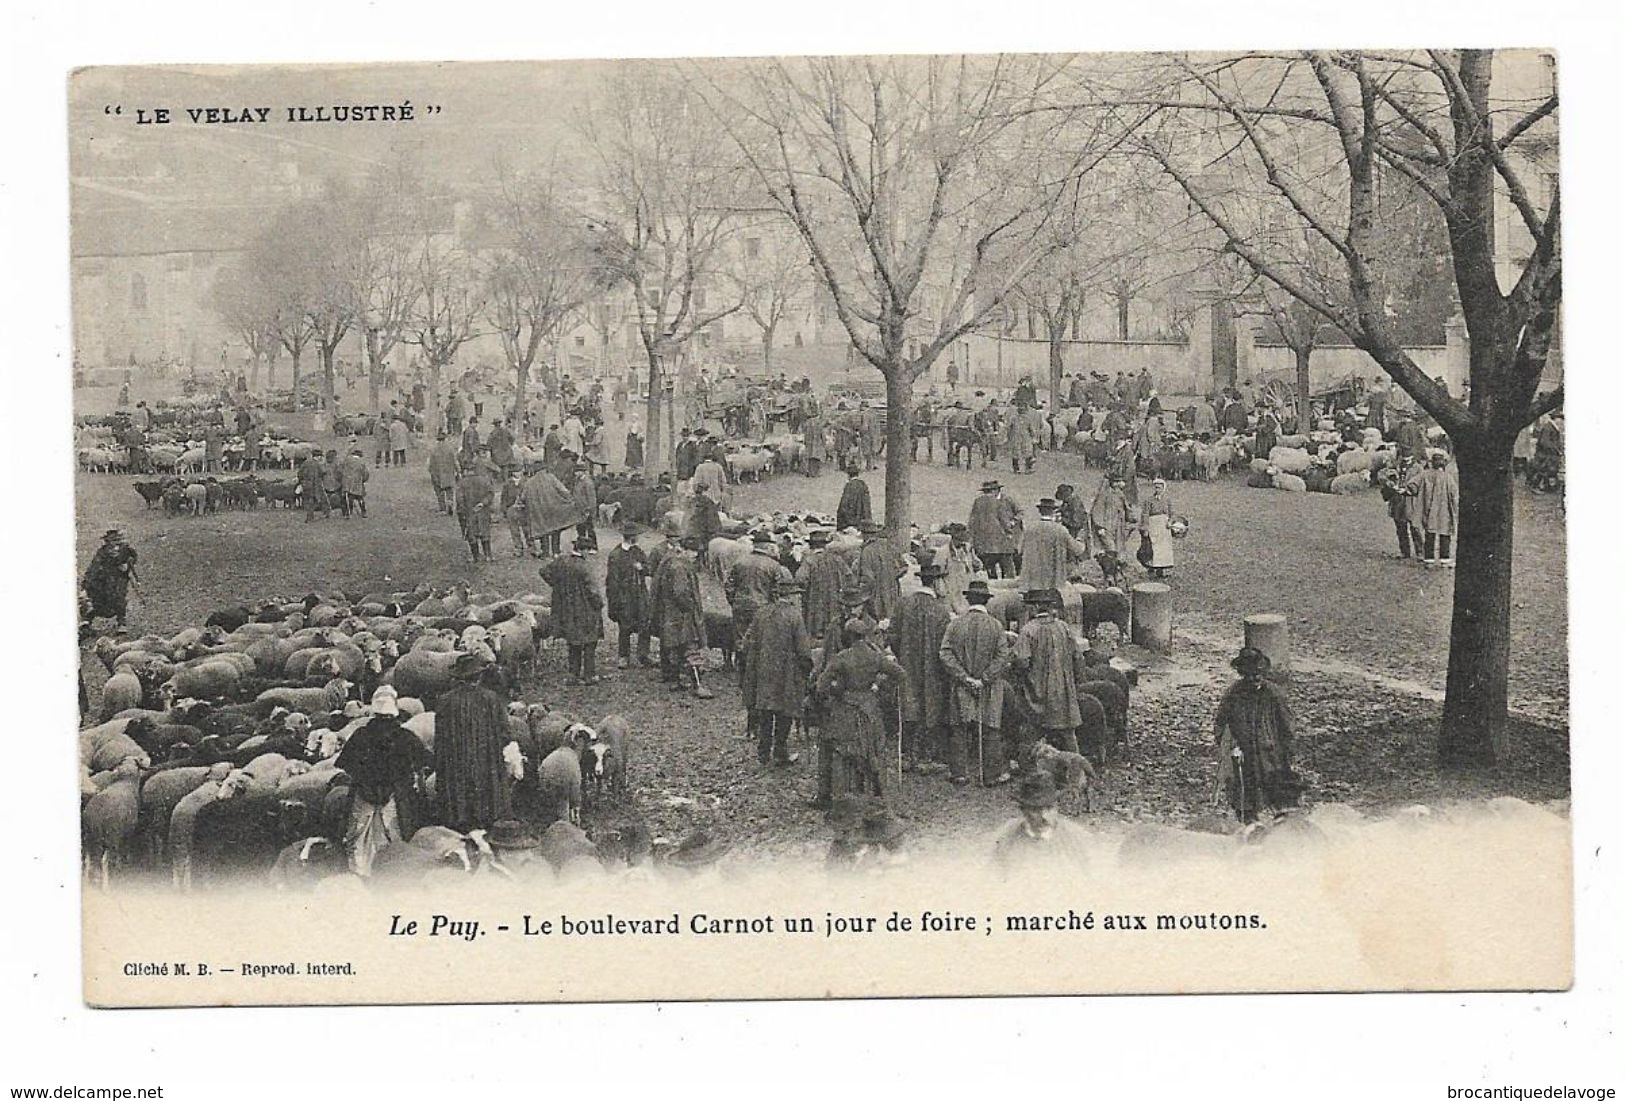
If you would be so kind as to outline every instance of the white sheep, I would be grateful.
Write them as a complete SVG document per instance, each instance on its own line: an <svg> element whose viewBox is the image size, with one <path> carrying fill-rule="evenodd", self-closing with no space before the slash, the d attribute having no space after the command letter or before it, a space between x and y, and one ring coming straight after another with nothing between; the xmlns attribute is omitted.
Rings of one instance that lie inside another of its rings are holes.
<svg viewBox="0 0 1625 1101"><path fill-rule="evenodd" d="M1306 492L1306 483L1302 477L1283 471L1274 474L1274 487L1278 490L1300 493Z"/></svg>
<svg viewBox="0 0 1625 1101"><path fill-rule="evenodd" d="M1295 475L1300 475L1308 470L1313 461L1306 449L1275 446L1268 455L1269 463L1281 471Z"/></svg>
<svg viewBox="0 0 1625 1101"><path fill-rule="evenodd" d="M1369 474L1357 472L1339 474L1332 480L1330 488L1333 494L1342 495L1356 495L1364 492L1370 488Z"/></svg>

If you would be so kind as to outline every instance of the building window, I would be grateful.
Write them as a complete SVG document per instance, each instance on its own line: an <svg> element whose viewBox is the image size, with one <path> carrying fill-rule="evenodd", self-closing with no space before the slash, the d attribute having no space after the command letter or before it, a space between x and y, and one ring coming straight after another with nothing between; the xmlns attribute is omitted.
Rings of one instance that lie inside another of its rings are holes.
<svg viewBox="0 0 1625 1101"><path fill-rule="evenodd" d="M759 259L761 254L761 238L751 237L745 239L745 252L747 259Z"/></svg>
<svg viewBox="0 0 1625 1101"><path fill-rule="evenodd" d="M582 335L576 335L574 338L574 343L577 348L581 348L585 346L585 337Z"/></svg>
<svg viewBox="0 0 1625 1101"><path fill-rule="evenodd" d="M146 281L140 273L133 273L131 279L130 296L131 310L145 312L148 308L148 299Z"/></svg>

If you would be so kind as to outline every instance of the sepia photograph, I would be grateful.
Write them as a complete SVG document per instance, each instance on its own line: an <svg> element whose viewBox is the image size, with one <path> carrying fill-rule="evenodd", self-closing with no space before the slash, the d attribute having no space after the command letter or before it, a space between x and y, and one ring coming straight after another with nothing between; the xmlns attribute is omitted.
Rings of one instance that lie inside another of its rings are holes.
<svg viewBox="0 0 1625 1101"><path fill-rule="evenodd" d="M1551 48L825 55L637 60L84 67L67 79L72 423L84 1000L94 1006L653 1000L1123 993L1566 989L1574 980L1559 64Z"/></svg>

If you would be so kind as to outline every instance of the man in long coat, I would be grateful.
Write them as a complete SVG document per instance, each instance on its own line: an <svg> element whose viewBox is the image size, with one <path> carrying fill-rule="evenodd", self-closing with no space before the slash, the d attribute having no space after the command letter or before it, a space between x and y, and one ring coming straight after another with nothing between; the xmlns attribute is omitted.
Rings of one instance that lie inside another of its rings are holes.
<svg viewBox="0 0 1625 1101"><path fill-rule="evenodd" d="M899 692L899 706L903 727L904 771L917 770L945 758L950 681L938 655L951 615L943 584L944 569L929 561L918 568L922 588L903 596L888 634L890 645L905 673Z"/></svg>
<svg viewBox="0 0 1625 1101"><path fill-rule="evenodd" d="M833 634L838 634L842 618L839 596L842 589L852 584L856 574L841 555L829 547L830 533L824 529L816 529L807 534L811 551L803 561L800 573L806 585L803 606L805 624L816 639L826 639Z"/></svg>
<svg viewBox="0 0 1625 1101"><path fill-rule="evenodd" d="M1448 457L1441 452L1435 454L1415 481L1414 524L1423 531L1425 552L1422 565L1453 567L1452 542L1456 531L1459 503L1459 492L1456 479L1448 469Z"/></svg>
<svg viewBox="0 0 1625 1101"><path fill-rule="evenodd" d="M859 525L865 541L858 555L857 578L869 593L868 614L877 622L890 619L894 616L901 597L898 562L891 540L887 538L881 525L871 520Z"/></svg>
<svg viewBox="0 0 1625 1101"><path fill-rule="evenodd" d="M979 781L985 786L1008 782L1007 757L1001 732L1005 685L1002 678L1009 664L1011 650L1003 627L986 609L992 594L986 580L976 579L962 592L970 610L947 624L937 656L953 687L948 699L948 719L952 729L948 749L950 776L955 784L966 784L969 761L979 755Z"/></svg>
<svg viewBox="0 0 1625 1101"><path fill-rule="evenodd" d="M459 479L456 489L456 512L473 561L492 561L491 536L492 514L496 506L495 488L483 468L476 465L470 469Z"/></svg>
<svg viewBox="0 0 1625 1101"><path fill-rule="evenodd" d="M537 556L556 555L560 552L560 532L576 522L576 505L570 493L553 473L544 467L530 476L525 483L524 497L531 544Z"/></svg>
<svg viewBox="0 0 1625 1101"><path fill-rule="evenodd" d="M1033 473L1035 441L1031 424L1019 410L1013 410L1007 419L1005 441L1012 467L1014 473Z"/></svg>
<svg viewBox="0 0 1625 1101"><path fill-rule="evenodd" d="M598 551L596 529L597 509L597 487L592 475L590 464L582 463L576 466L570 492L576 513L576 530L574 546L590 553Z"/></svg>
<svg viewBox="0 0 1625 1101"><path fill-rule="evenodd" d="M1294 728L1292 713L1282 690L1267 679L1271 664L1269 657L1253 647L1244 647L1231 664L1241 677L1222 697L1215 719L1215 737L1218 744L1218 781L1238 819L1246 824L1257 820L1263 811L1282 811L1296 804L1304 786L1290 768Z"/></svg>
<svg viewBox="0 0 1625 1101"><path fill-rule="evenodd" d="M1121 568L1130 552L1134 523L1132 510L1122 488L1128 480L1120 474L1115 472L1104 479L1089 512L1098 550L1096 557L1108 582L1120 578Z"/></svg>
<svg viewBox="0 0 1625 1101"><path fill-rule="evenodd" d="M713 698L713 694L701 684L698 667L690 664L688 658L692 651L705 649L707 642L696 555L701 545L697 536L685 536L677 549L667 551L662 557L656 571L653 596L654 619L661 642L660 660L662 679L675 690L686 688L692 677L695 695L703 699Z"/></svg>
<svg viewBox="0 0 1625 1101"><path fill-rule="evenodd" d="M509 733L505 703L497 693L475 683L488 665L474 654L462 654L452 668L456 679L451 689L441 694L436 705L434 746L437 799L441 823L463 833L479 828L487 829L508 816L510 779L502 757Z"/></svg>
<svg viewBox="0 0 1625 1101"><path fill-rule="evenodd" d="M1068 626L1054 615L1060 603L1059 594L1053 590L1037 590L1026 594L1026 603L1032 607L1033 615L1022 628L1012 648L1012 664L1020 675L1018 691L1032 727L1031 733L1065 751L1079 752L1076 730L1082 722L1077 672L1082 660L1078 645Z"/></svg>
<svg viewBox="0 0 1625 1101"><path fill-rule="evenodd" d="M458 471L458 462L456 449L444 431L437 434L437 441L429 456L428 465L430 481L436 496L438 510L447 514L453 512L453 497Z"/></svg>
<svg viewBox="0 0 1625 1101"><path fill-rule="evenodd" d="M1036 505L1039 519L1024 531L1022 543L1022 564L1019 585L1023 592L1039 589L1060 589L1074 575L1077 563L1087 559L1088 545L1072 537L1059 519L1061 504L1053 498L1042 498Z"/></svg>
<svg viewBox="0 0 1625 1101"><path fill-rule="evenodd" d="M861 479L861 470L858 465L854 464L848 468L849 481L845 484L836 512L836 529L843 530L853 527L860 527L865 522L873 519L868 485Z"/></svg>
<svg viewBox="0 0 1625 1101"><path fill-rule="evenodd" d="M605 589L608 616L617 626L618 666L623 669L630 666L635 635L638 664L645 667L651 665L649 616L650 608L649 580L653 570L648 555L636 542L641 527L635 522L625 522L621 528L622 541L607 556Z"/></svg>
<svg viewBox="0 0 1625 1101"><path fill-rule="evenodd" d="M504 424L502 418L496 418L493 423L492 429L486 442L491 450L492 460L504 471L515 463L515 439L512 433Z"/></svg>
<svg viewBox="0 0 1625 1101"><path fill-rule="evenodd" d="M138 556L136 551L125 542L121 532L116 529L110 529L104 534L102 546L95 552L85 572L83 586L91 604L90 613L92 617L113 618L122 629L127 615L128 588L136 579L135 568Z"/></svg>
<svg viewBox="0 0 1625 1101"><path fill-rule="evenodd" d="M755 616L763 609L775 602L779 582L789 577L791 573L778 561L777 546L771 534L765 531L757 531L752 538L752 551L731 566L724 580L724 594L729 603L733 618L735 638L742 640L748 636Z"/></svg>
<svg viewBox="0 0 1625 1101"><path fill-rule="evenodd" d="M699 461L697 442L692 438L690 429L681 429L682 438L675 448L674 465L678 480L686 480L692 478Z"/></svg>
<svg viewBox="0 0 1625 1101"><path fill-rule="evenodd" d="M981 495L972 504L968 526L971 545L976 555L983 563L990 577L1010 577L1015 575L1014 558L1020 545L1021 531L1018 506L1002 494L1002 484L995 480L983 482Z"/></svg>
<svg viewBox="0 0 1625 1101"><path fill-rule="evenodd" d="M812 666L812 641L801 612L800 595L805 586L786 573L777 580L775 599L755 615L744 638L741 671L741 695L757 739L757 754L760 764L791 765L799 758L788 749L791 726L803 713L804 699Z"/></svg>
<svg viewBox="0 0 1625 1101"><path fill-rule="evenodd" d="M801 427L804 449L804 472L807 477L817 477L821 472L821 467L827 456L827 448L825 438L825 422L823 417L814 410L808 413L802 422Z"/></svg>
<svg viewBox="0 0 1625 1101"><path fill-rule="evenodd" d="M330 504L324 488L325 467L321 451L315 449L298 468L297 479L299 490L305 509L305 523L313 522L315 512L319 509L325 520L330 514Z"/></svg>
<svg viewBox="0 0 1625 1101"><path fill-rule="evenodd" d="M584 549L578 544L566 555L554 557L540 568L540 578L551 588L551 623L553 634L566 642L569 662L568 683L590 685L598 684L595 666L596 647L603 636L603 600L592 572L586 562Z"/></svg>

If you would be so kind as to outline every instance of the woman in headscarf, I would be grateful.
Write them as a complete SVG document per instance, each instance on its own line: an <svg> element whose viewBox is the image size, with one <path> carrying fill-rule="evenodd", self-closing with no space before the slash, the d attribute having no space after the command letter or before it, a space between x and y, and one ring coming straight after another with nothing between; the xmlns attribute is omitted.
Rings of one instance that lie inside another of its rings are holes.
<svg viewBox="0 0 1625 1101"><path fill-rule="evenodd" d="M1153 578L1165 578L1174 564L1173 536L1170 529L1171 511L1171 500L1165 479L1157 477L1152 480L1150 495L1142 505L1142 515L1140 525L1141 535L1150 543L1150 559L1144 563Z"/></svg>
<svg viewBox="0 0 1625 1101"><path fill-rule="evenodd" d="M352 734L338 755L335 766L350 777L350 809L345 841L352 871L363 877L370 876L374 855L392 841L408 839L425 822L419 802L420 776L433 765L433 757L420 739L401 724L396 689L384 684L374 692L371 702L372 717Z"/></svg>

